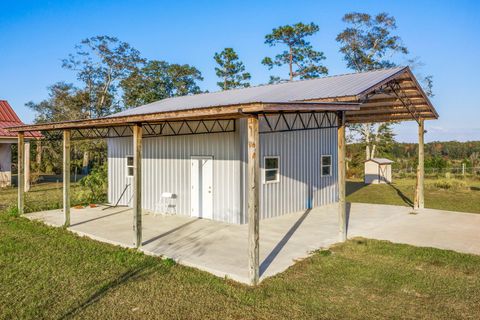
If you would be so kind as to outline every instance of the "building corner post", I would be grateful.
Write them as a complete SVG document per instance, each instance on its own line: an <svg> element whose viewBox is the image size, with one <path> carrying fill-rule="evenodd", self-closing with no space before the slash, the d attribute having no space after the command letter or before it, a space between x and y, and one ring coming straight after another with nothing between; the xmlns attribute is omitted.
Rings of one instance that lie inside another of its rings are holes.
<svg viewBox="0 0 480 320"><path fill-rule="evenodd" d="M259 222L260 218L259 213L259 177L260 173L259 154L259 121L257 116L250 116L247 120L248 163L247 161L248 169L248 245L249 267L249 277L251 285L258 285L260 276L259 251Z"/></svg>
<svg viewBox="0 0 480 320"><path fill-rule="evenodd" d="M347 237L347 217L346 194L346 166L345 159L346 155L345 122L345 112L339 112L338 115L337 143L338 145L337 155L338 177L338 211L339 233L339 241L342 242L346 241Z"/></svg>
<svg viewBox="0 0 480 320"><path fill-rule="evenodd" d="M424 119L420 119L418 129L418 163L416 179L416 187L414 201L414 210L423 209L424 207L424 133L425 135Z"/></svg>
<svg viewBox="0 0 480 320"><path fill-rule="evenodd" d="M71 150L71 141L70 143L71 134L70 130L64 130L63 133L63 202L64 220L63 227L69 227L71 222L70 219L70 184Z"/></svg>
<svg viewBox="0 0 480 320"><path fill-rule="evenodd" d="M24 159L25 163L24 168L25 168L24 179L24 188L25 192L28 192L30 189L30 183L31 185L30 176L30 141L26 141L25 144L25 154Z"/></svg>
<svg viewBox="0 0 480 320"><path fill-rule="evenodd" d="M25 183L24 173L25 169L24 167L25 163L25 147L24 132L18 132L18 142L17 147L18 153L17 158L18 164L17 162L18 173L17 177L18 193L18 205L17 203L18 210L18 214L20 215L24 214L24 207L25 187L24 183Z"/></svg>
<svg viewBox="0 0 480 320"><path fill-rule="evenodd" d="M141 165L142 161L142 124L134 124L132 130L133 128L133 149L134 161L133 202L133 221L134 243L135 248L140 248L142 244L142 201L141 203L142 195L142 175L141 177L142 171Z"/></svg>

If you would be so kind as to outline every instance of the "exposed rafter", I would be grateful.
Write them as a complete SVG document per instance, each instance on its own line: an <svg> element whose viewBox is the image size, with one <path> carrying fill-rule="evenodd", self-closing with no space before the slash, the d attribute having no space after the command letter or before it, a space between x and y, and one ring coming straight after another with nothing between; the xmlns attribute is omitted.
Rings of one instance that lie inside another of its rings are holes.
<svg viewBox="0 0 480 320"><path fill-rule="evenodd" d="M384 119L391 113L393 117L392 119L405 114L409 114L412 119L419 123L422 112L430 110L427 104L422 101L420 103L413 103L412 99L423 99L423 95L417 94L409 97L401 86L402 80L396 79L394 78L368 93L363 96L360 101L365 107L358 112L353 112L349 113L349 122L359 122L366 121L371 117L382 115ZM384 108L380 108L384 110L372 110L373 108L368 106L378 103L382 103L384 104L390 103L391 110ZM380 95L389 97L391 98L372 98ZM404 108L406 110L404 111L395 110L399 106ZM417 109L417 106L421 107L421 110ZM427 110L423 107L427 105Z"/></svg>
<svg viewBox="0 0 480 320"><path fill-rule="evenodd" d="M260 113L259 115L261 122L261 127L260 134L278 132L306 130L332 128L336 128L337 126L336 120L334 112L309 112L307 113L297 112L295 113L275 113L277 114Z"/></svg>
<svg viewBox="0 0 480 320"><path fill-rule="evenodd" d="M142 123L143 133L144 138L163 136L167 136L188 135L214 133L231 132L235 131L235 119L221 119L219 120L195 120L189 121L185 120L179 121L165 121L157 123ZM71 129L71 140L78 140L101 139L111 138L132 137L133 135L132 127L129 124L124 126L82 128L75 128ZM62 140L62 131L58 130L44 132L46 140Z"/></svg>

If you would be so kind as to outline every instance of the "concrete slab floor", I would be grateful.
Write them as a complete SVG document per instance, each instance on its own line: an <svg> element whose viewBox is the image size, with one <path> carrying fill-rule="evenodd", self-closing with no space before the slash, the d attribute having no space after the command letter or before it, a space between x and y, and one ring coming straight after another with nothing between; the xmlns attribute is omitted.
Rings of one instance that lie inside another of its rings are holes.
<svg viewBox="0 0 480 320"><path fill-rule="evenodd" d="M141 250L147 254L172 258L182 264L190 266L244 283L248 283L247 225L236 225L182 216L143 214L143 245ZM358 236L420 246L434 247L468 253L480 254L480 215L474 214L425 209L416 215L410 214L411 208L405 207L354 203L349 206L349 238ZM335 204L303 212L292 213L281 217L262 220L260 224L260 271L262 280L285 270L299 259L307 258L313 251L322 248L327 248L338 241L338 218ZM133 247L132 210L128 208L99 208L71 209L71 231L97 240L125 247ZM52 226L61 226L63 219L62 210L52 210L27 214L28 218L41 221Z"/></svg>
<svg viewBox="0 0 480 320"><path fill-rule="evenodd" d="M147 254L172 258L182 264L190 266L241 282L248 283L248 225L237 225L176 215L162 215L144 214L142 222L143 228L143 243L141 250ZM260 265L261 280L285 270L297 260L307 257L311 252L319 248L327 247L336 242L338 237L336 205L306 212L299 212L272 219L262 220L260 224ZM68 229L82 236L87 236L93 239L125 247L133 248L132 210L128 208L114 208L96 207L98 208L71 209L71 225ZM62 209L26 214L28 218L41 221L51 226L61 226L63 221Z"/></svg>

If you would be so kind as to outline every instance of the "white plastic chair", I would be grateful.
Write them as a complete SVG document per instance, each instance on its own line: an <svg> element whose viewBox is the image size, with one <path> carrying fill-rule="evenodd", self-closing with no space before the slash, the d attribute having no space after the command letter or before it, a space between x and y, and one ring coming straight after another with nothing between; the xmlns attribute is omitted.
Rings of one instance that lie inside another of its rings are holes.
<svg viewBox="0 0 480 320"><path fill-rule="evenodd" d="M161 194L161 198L160 200L157 204L155 210L155 216L157 213L164 214L175 214L176 212L176 195L170 192L164 192Z"/></svg>

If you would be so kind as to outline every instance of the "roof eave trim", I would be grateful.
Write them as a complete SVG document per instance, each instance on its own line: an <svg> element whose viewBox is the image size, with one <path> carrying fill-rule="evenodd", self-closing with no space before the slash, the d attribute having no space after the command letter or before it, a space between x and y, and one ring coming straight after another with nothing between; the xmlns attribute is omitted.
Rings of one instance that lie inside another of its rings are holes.
<svg viewBox="0 0 480 320"><path fill-rule="evenodd" d="M65 130L79 128L119 126L134 124L132 123L171 121L179 120L213 119L220 117L245 117L245 113L264 112L293 112L297 111L302 112L311 112L315 111L330 112L356 110L360 109L360 103L326 102L313 102L294 101L288 102L251 103L240 105L232 105L209 107L194 109L187 109L179 111L171 111L129 115L69 121L9 127L5 128L11 132Z"/></svg>

